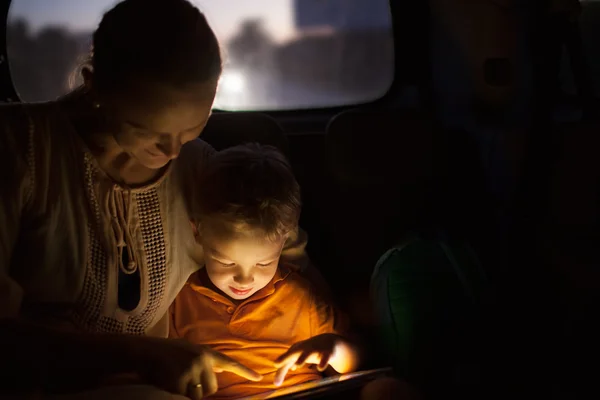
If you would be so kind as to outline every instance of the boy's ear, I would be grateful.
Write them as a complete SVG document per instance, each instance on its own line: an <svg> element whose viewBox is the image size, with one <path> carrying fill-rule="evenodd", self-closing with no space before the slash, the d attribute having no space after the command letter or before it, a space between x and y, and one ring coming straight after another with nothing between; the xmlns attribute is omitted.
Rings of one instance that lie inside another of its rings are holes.
<svg viewBox="0 0 600 400"><path fill-rule="evenodd" d="M189 221L192 228L192 229L195 239L198 239L199 236L198 223L193 220L191 220Z"/></svg>

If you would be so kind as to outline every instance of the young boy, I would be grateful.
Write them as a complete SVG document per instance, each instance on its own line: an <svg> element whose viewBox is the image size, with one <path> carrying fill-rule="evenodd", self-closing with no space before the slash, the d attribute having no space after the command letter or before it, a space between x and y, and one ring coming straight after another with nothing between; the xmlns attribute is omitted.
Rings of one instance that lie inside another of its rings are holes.
<svg viewBox="0 0 600 400"><path fill-rule="evenodd" d="M205 267L191 277L171 307L171 336L185 339L195 344L207 345L263 375L261 382L250 382L228 372L218 374L218 392L210 398L232 398L253 395L271 390L280 385L289 386L321 378L321 372L330 366L340 374L355 370L357 363L357 349L342 334L335 309L317 293L306 280L280 263L280 254L288 233L297 227L301 207L299 186L285 157L271 146L245 145L228 149L218 153L200 177L198 183L209 194L201 199L194 216L197 239L203 247L205 255Z"/></svg>

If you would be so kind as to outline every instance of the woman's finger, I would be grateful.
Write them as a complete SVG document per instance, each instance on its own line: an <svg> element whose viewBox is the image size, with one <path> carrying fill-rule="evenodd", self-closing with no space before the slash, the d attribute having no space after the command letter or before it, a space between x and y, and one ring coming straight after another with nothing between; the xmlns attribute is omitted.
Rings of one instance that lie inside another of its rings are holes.
<svg viewBox="0 0 600 400"><path fill-rule="evenodd" d="M185 382L185 392L180 393L187 396L192 400L199 400L203 398L204 394L204 390L201 379L201 375L202 371L205 367L205 363L201 358L195 361L192 367L185 376L183 376L181 380Z"/></svg>
<svg viewBox="0 0 600 400"><path fill-rule="evenodd" d="M216 375L212 368L204 368L201 373L201 379L200 381L202 385L203 393L206 396L216 393L218 389L218 383Z"/></svg>
<svg viewBox="0 0 600 400"><path fill-rule="evenodd" d="M200 400L204 397L203 385L198 378L197 380L190 381L186 395L192 400Z"/></svg>
<svg viewBox="0 0 600 400"><path fill-rule="evenodd" d="M224 355L220 353L214 353L212 359L211 372L218 371L222 372L225 371L233 373L243 378L253 381L258 381L262 380L263 376L257 372Z"/></svg>
<svg viewBox="0 0 600 400"><path fill-rule="evenodd" d="M182 375L175 379L167 381L164 387L167 391L184 396L188 394L190 389L190 385L193 380L191 375L185 374L187 375Z"/></svg>

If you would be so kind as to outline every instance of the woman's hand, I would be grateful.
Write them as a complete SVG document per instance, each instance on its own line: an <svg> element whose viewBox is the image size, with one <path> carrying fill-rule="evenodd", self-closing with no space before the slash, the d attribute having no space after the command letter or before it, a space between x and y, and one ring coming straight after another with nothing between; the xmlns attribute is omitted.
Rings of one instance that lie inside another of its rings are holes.
<svg viewBox="0 0 600 400"><path fill-rule="evenodd" d="M20 320L0 318L0 366L5 373L0 376L0 399L6 392L23 393L39 390L58 394L89 390L104 384L147 383L176 394L184 395L196 400L213 393L218 389L215 373L227 371L253 381L262 380L261 375L230 358L203 346L197 346L181 340L121 335L85 334L64 330L52 329Z"/></svg>
<svg viewBox="0 0 600 400"><path fill-rule="evenodd" d="M138 360L136 369L144 381L172 393L187 396L193 400L197 400L214 393L218 390L216 373L227 371L252 381L261 381L261 375L230 358L205 346L194 345L182 340L168 339L140 338L139 344L133 354Z"/></svg>
<svg viewBox="0 0 600 400"><path fill-rule="evenodd" d="M346 373L351 371L356 367L357 359L357 352L355 348L344 339L338 335L332 334L323 334L295 344L275 361L276 372L274 382L276 386L280 386L283 382L289 370L294 370L306 364L316 364L319 371L322 372L330 365L339 373Z"/></svg>

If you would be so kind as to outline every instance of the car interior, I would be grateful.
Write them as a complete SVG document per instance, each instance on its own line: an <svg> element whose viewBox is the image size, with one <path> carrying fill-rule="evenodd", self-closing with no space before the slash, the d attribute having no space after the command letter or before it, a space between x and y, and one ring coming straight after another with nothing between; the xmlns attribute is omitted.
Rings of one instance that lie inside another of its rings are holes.
<svg viewBox="0 0 600 400"><path fill-rule="evenodd" d="M228 60L214 111L200 138L219 150L250 141L275 146L287 155L302 189L303 207L300 225L309 235L307 254L331 287L337 303L368 350L361 369L388 367L420 389L426 399L456 395L489 398L509 395L556 398L595 398L597 332L600 280L600 128L597 96L600 92L600 1L434 0L284 0L296 33L267 40L266 29L277 30L278 24L261 24L261 14L267 20L269 1L223 1L247 16L238 27L227 26L216 0L196 0L218 32L234 32L227 43ZM69 75L87 44L82 26L87 2L60 0L49 10L45 0L1 0L0 98L5 102L48 101L66 92ZM95 22L100 16L95 9L89 12ZM62 19L74 19L71 25L61 25ZM99 10L115 3L106 0Z"/></svg>

